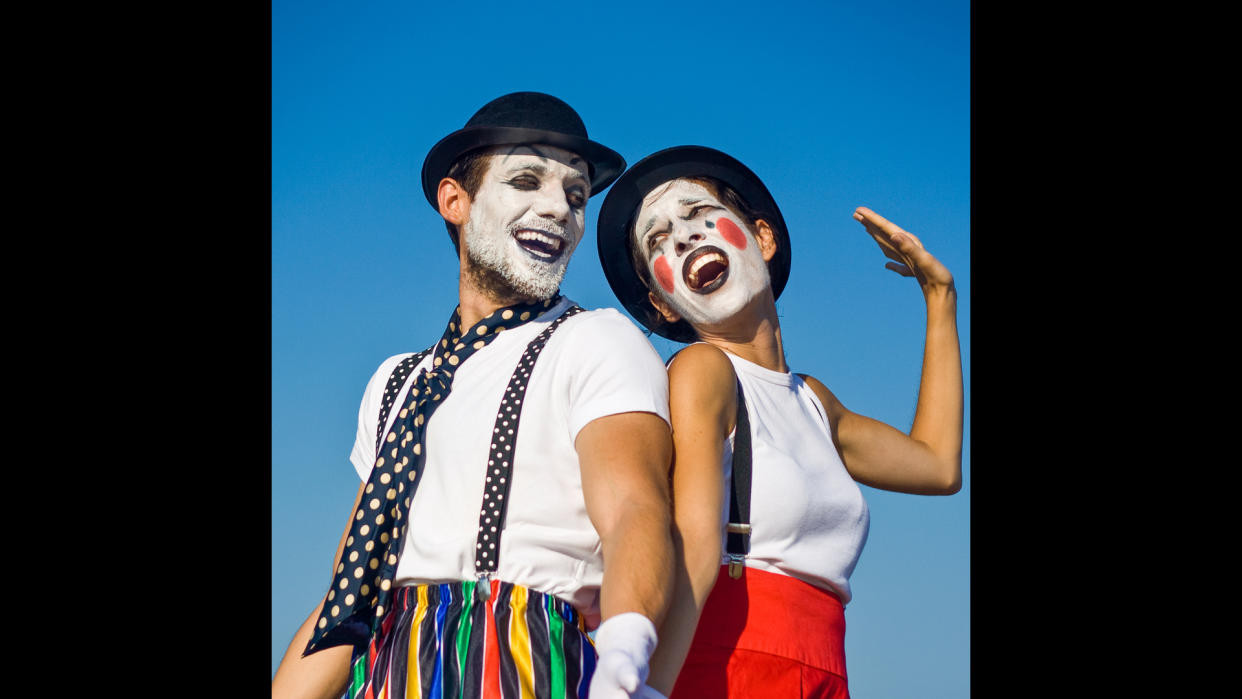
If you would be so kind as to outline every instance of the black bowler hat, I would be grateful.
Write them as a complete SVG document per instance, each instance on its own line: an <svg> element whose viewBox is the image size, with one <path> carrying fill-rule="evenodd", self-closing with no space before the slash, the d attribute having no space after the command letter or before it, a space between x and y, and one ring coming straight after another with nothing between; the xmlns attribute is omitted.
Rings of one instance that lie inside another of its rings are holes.
<svg viewBox="0 0 1242 699"><path fill-rule="evenodd" d="M424 160L421 174L425 195L434 210L438 210L437 191L440 180L447 175L449 169L460 156L474 149L490 146L528 144L542 144L559 147L579 155L588 161L592 197L602 191L625 169L625 161L618 153L589 139L583 121L572 107L558 98L539 92L515 92L494 99L478 110L461 129L450 134L434 145Z"/></svg>
<svg viewBox="0 0 1242 699"><path fill-rule="evenodd" d="M635 319L654 332L674 341L693 342L697 336L684 318L670 325L649 302L647 289L633 265L629 251L629 228L644 198L651 190L666 182L683 177L710 176L731 186L752 209L764 213L776 236L777 250L768 267L774 298L779 298L787 282L791 263L790 242L785 223L776 202L758 176L738 160L718 150L700 146L678 146L656 152L639 161L615 182L600 209L597 226L598 251L607 280L618 299Z"/></svg>

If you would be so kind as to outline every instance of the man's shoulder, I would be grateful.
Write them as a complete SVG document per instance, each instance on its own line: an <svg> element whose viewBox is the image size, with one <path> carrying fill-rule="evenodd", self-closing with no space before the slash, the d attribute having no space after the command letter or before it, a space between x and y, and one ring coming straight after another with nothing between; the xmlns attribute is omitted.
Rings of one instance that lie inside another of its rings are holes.
<svg viewBox="0 0 1242 699"><path fill-rule="evenodd" d="M599 343L615 341L640 343L651 346L647 336L627 317L614 307L605 307L596 309L586 309L566 321L564 328L579 339Z"/></svg>
<svg viewBox="0 0 1242 699"><path fill-rule="evenodd" d="M380 363L377 373L386 368L390 371L406 359L412 358L425 352L425 350L421 350L416 352L412 351L399 353L388 357Z"/></svg>
<svg viewBox="0 0 1242 699"><path fill-rule="evenodd" d="M567 320L563 327L564 335L558 344L568 356L563 355L563 359L572 358L574 364L582 365L615 364L648 365L664 373L663 362L645 334L627 317L615 308L606 307L592 310L586 310Z"/></svg>
<svg viewBox="0 0 1242 699"><path fill-rule="evenodd" d="M667 422L667 374L662 360L646 336L630 319L615 308L602 308L581 313L566 322L565 329L570 329L560 343L552 360L554 381L564 381L568 390L562 394L570 403L571 426L574 434L593 419L624 412L648 412L658 415Z"/></svg>
<svg viewBox="0 0 1242 699"><path fill-rule="evenodd" d="M380 363L374 372L368 383L373 384L380 382L386 382L392 374L404 360L415 356L421 353L422 352L404 352L389 356Z"/></svg>
<svg viewBox="0 0 1242 699"><path fill-rule="evenodd" d="M586 326L595 329L614 329L618 332L627 333L631 332L643 335L637 326L617 309L612 307L605 307L594 309L583 308L583 310L574 317L566 321L567 326L572 325L577 326L579 331Z"/></svg>

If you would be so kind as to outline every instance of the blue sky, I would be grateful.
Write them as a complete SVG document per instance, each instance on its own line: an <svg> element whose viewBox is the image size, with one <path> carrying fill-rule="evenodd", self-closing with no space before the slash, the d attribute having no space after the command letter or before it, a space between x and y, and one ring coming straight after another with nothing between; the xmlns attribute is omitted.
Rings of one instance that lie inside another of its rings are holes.
<svg viewBox="0 0 1242 699"><path fill-rule="evenodd" d="M883 268L887 260L850 214L864 204L914 233L954 272L959 292L959 324L967 393L963 491L951 497L919 497L862 488L871 508L870 537L851 582L856 596L847 609L846 650L852 693L869 699L968 696L970 689L970 34L968 2L874 2L535 3L279 2L272 5L272 671L294 631L327 588L335 548L359 481L348 461L363 385L384 357L434 343L456 302L457 265L441 220L420 194L419 173L427 149L494 97L517 90L545 91L569 102L582 115L591 137L620 152L630 164L668 145L701 144L728 151L759 174L777 199L790 229L794 259L789 283L778 304L789 365L822 380L850 409L907 430L914 414L926 315L918 285ZM617 306L594 253L599 196L587 208L587 231L561 289L586 308ZM665 358L680 346L655 336L652 343Z"/></svg>

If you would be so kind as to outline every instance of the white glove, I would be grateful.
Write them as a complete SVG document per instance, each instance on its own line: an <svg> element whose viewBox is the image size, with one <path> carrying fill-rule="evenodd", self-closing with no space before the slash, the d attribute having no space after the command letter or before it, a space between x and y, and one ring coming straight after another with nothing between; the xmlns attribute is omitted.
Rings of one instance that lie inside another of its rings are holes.
<svg viewBox="0 0 1242 699"><path fill-rule="evenodd" d="M649 671L648 662L657 642L656 628L648 618L638 612L628 612L610 618L601 624L595 635L595 646L598 657L588 696L592 699L666 699L663 695L645 684Z"/></svg>

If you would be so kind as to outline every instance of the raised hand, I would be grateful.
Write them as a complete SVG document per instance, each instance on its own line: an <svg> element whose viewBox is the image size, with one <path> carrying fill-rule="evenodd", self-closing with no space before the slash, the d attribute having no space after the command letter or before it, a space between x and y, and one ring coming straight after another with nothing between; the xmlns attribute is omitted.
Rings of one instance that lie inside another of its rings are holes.
<svg viewBox="0 0 1242 699"><path fill-rule="evenodd" d="M886 263L885 267L907 277L915 277L925 292L939 288L954 290L952 274L941 262L925 249L918 238L866 207L858 207L852 217L861 223L866 231L874 239L891 262Z"/></svg>

